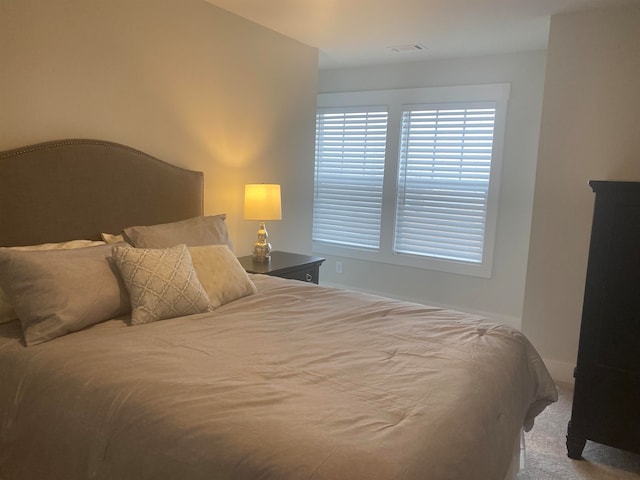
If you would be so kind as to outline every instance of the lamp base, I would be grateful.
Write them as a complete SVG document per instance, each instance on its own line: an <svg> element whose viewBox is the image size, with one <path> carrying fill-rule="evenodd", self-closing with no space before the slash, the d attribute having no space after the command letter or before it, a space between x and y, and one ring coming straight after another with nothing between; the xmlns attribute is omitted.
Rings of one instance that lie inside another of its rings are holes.
<svg viewBox="0 0 640 480"><path fill-rule="evenodd" d="M259 263L270 263L271 259L271 256L269 255L265 256L253 254L253 261Z"/></svg>
<svg viewBox="0 0 640 480"><path fill-rule="evenodd" d="M259 228L257 234L257 239L254 244L253 253L253 261L261 263L269 263L271 259L270 255L272 250L271 244L267 242L268 234L265 225L264 221L259 221Z"/></svg>

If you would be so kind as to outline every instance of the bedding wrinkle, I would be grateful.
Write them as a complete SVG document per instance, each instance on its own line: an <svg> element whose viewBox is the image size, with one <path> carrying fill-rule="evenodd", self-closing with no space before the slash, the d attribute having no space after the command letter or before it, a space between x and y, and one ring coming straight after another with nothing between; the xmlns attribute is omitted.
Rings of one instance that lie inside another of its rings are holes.
<svg viewBox="0 0 640 480"><path fill-rule="evenodd" d="M213 358L214 357L210 351L206 348L193 345L179 345L176 347L192 350L203 354Z"/></svg>
<svg viewBox="0 0 640 480"><path fill-rule="evenodd" d="M384 381L374 382L357 381L350 379L346 379L339 375L333 375L310 369L296 369L288 368L295 377L299 377L306 380L308 384L328 387L335 391L351 397L358 397L370 402L379 402L383 404L397 404L402 408L406 406L406 402L401 396L389 391L384 385Z"/></svg>
<svg viewBox="0 0 640 480"><path fill-rule="evenodd" d="M107 407L106 412L100 416L103 420L97 425L97 429L91 437L91 443L88 450L87 469L87 478L94 478L98 477L103 465L107 462L108 452L114 436L114 426L117 425L117 420L120 415L123 408L131 396L131 392L126 391L124 392L118 392ZM90 382L84 385L89 387Z"/></svg>
<svg viewBox="0 0 640 480"><path fill-rule="evenodd" d="M22 402L24 387L24 380L20 379L15 389L15 393L13 396L12 401L8 402L6 406L7 410L7 415L3 416L2 421L0 424L0 439L3 441L7 441L10 437L15 421L14 419L19 415L19 409ZM8 382L2 381L0 385L6 384Z"/></svg>
<svg viewBox="0 0 640 480"><path fill-rule="evenodd" d="M315 478L317 473L321 468L329 459L336 451L337 447L334 447L319 463L317 467L314 469L309 478L311 480Z"/></svg>
<svg viewBox="0 0 640 480"><path fill-rule="evenodd" d="M387 357L382 359L384 361L388 361L392 359L397 355L398 351L398 349L397 348L390 352L383 352L386 353L388 355Z"/></svg>

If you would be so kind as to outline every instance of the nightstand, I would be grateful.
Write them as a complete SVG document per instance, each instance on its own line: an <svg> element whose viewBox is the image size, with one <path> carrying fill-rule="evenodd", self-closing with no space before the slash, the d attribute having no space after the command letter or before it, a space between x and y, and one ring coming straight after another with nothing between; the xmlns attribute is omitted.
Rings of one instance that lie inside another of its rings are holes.
<svg viewBox="0 0 640 480"><path fill-rule="evenodd" d="M247 273L265 274L289 279L293 279L308 282L319 283L319 270L320 266L325 260L325 258L278 251L271 252L271 261L268 263L255 262L251 255L237 258Z"/></svg>

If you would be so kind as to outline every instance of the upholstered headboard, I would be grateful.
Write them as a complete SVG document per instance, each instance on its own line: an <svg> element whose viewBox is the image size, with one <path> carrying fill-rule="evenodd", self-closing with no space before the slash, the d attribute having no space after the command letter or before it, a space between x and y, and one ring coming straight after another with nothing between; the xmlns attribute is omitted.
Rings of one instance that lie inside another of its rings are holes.
<svg viewBox="0 0 640 480"><path fill-rule="evenodd" d="M203 173L177 167L129 147L106 141L81 139L69 139L47 142L0 152L0 246L25 245L81 239L99 239L100 232L117 233L128 226L171 222L203 214Z"/></svg>

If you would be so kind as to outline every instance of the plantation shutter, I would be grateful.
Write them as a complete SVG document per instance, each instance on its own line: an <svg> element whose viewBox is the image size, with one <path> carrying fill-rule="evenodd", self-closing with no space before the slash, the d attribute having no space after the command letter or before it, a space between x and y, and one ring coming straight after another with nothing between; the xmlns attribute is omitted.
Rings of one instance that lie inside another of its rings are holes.
<svg viewBox="0 0 640 480"><path fill-rule="evenodd" d="M423 255L437 258L476 263L482 263L483 253L496 107L494 101L481 104L463 105L405 106L402 116L396 220L394 239L394 253Z"/></svg>
<svg viewBox="0 0 640 480"><path fill-rule="evenodd" d="M321 110L317 113L316 124L315 183L313 214L313 241L367 249L378 249L380 244L381 215L387 126L387 110L382 107L335 109Z"/></svg>

